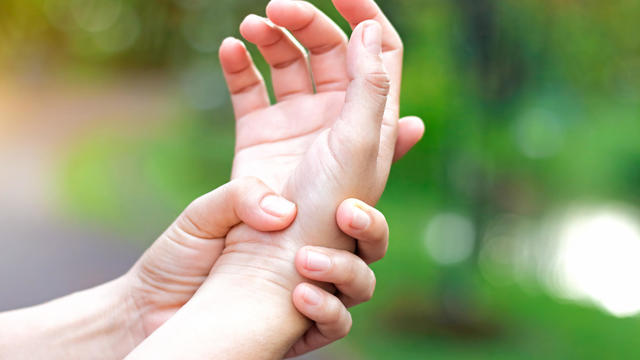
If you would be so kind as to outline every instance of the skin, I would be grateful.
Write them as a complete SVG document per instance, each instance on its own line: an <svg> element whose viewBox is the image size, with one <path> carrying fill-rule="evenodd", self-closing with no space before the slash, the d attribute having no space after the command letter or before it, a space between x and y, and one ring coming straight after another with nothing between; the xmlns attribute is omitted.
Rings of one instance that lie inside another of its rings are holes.
<svg viewBox="0 0 640 360"><path fill-rule="evenodd" d="M129 284L129 298L135 305L142 333L135 336L141 341L169 319L186 303L190 300L206 279L225 244L225 237L232 228L241 223L259 231L267 232L280 231L289 226L296 216L296 208L294 204L278 196L257 178L240 178L194 201L141 258L127 275ZM292 352L299 354L324 346L344 336L343 330L352 326L350 317L334 316L346 312L346 308L370 300L375 284L375 276L367 264L381 259L386 252L388 244L388 226L384 217L380 212L358 200L348 198L338 207L335 218L336 223L345 234L358 240L358 245L362 250L357 256L349 252L330 249L309 247L300 249L295 259L295 267L300 274L310 280L333 283L341 287L341 299L322 289L323 305L310 307L302 298L303 292L294 291L292 296L297 309L315 322L312 328L292 346ZM331 266L323 271L307 271L308 256L311 252L329 255ZM354 276L347 279L337 278L335 274L351 272ZM215 217L211 214L237 214L237 217ZM281 203L274 207L273 197L277 197ZM313 347L305 340L314 338ZM363 227L360 219L364 216L367 220ZM266 204L269 209L259 211Z"/></svg>
<svg viewBox="0 0 640 360"><path fill-rule="evenodd" d="M131 354L130 358L169 358L180 356L184 358L265 359L282 358L311 325L294 307L289 300L291 292L312 296L311 286L298 290L303 277L291 265L302 246L319 246L338 249L353 249L354 243L342 234L335 225L333 214L325 211L351 196L360 197L370 204L374 204L382 193L397 146L396 138L400 132L397 117L400 68L402 49L396 33L373 2L366 0L334 0L336 6L352 25L369 18L357 26L346 51L340 51L341 44L324 48L337 54L336 66L345 61L344 81L326 81L333 86L347 86L346 93L335 87L324 93L316 83L319 93L310 95L301 60L281 55L293 47L290 40L268 33L277 30L253 17L247 18L241 29L246 39L255 41L272 67L275 90L280 103L269 107L263 83L244 48L234 40L226 40L221 49L221 58L238 118L238 142L233 176L256 175L298 204L299 214L295 223L285 231L269 234L257 232L244 225L237 226L226 237L224 250L205 283L191 300L171 319ZM302 5L314 11L307 3L280 0L271 2L267 12L274 23L286 24L274 14L278 8ZM262 29L264 37L250 35L254 28ZM277 49L278 57L268 52L273 48ZM313 18L318 19L324 16L314 12ZM314 80L323 79L314 72Z"/></svg>
<svg viewBox="0 0 640 360"><path fill-rule="evenodd" d="M56 359L121 359L143 340L153 328L160 325L190 299L208 273L215 259L211 254L221 243L217 237L224 237L229 229L241 221L264 231L279 231L289 226L296 216L296 206L282 198L257 179L245 178L230 183L194 201L141 258L128 274L112 282L41 305L0 314L0 357L15 359L39 358ZM350 327L350 319L339 315L346 312L346 306L352 306L369 299L375 285L375 277L365 262L355 254L323 248L303 248L298 254L295 265L300 273L315 281L334 282L343 292L342 299L322 290L318 291L314 302L310 303L306 294L308 284L301 284L291 296L296 308L315 322L314 326L309 332L309 338L316 336L323 341L310 343L303 338L291 348L290 353L297 355L327 344L342 336L342 329ZM378 254L383 254L388 242L388 229L382 213L351 198L340 205L336 215L337 222L342 229ZM371 220L366 227L353 226L358 211L362 211ZM315 254L325 254L328 267L319 270L316 262L308 262ZM354 275L346 279L338 275L348 272ZM279 202L283 205L274 207Z"/></svg>
<svg viewBox="0 0 640 360"><path fill-rule="evenodd" d="M282 31L255 17L248 17L240 29L247 39L258 44L263 54L272 65L278 104L269 108L263 83L243 45L236 40L227 39L221 48L221 59L232 95L238 121L238 142L232 177L243 180L246 175L258 176L278 191L282 191L318 212L318 222L307 215L292 227L299 229L271 234L265 232L279 228L275 224L254 223L249 210L244 224L233 229L234 236L218 229L218 233L200 232L205 226L193 221L193 215L181 216L125 277L108 284L36 308L0 315L0 325L22 323L21 331L2 334L15 351L26 350L33 355L29 339L51 344L54 348L40 347L48 358L55 358L55 350L61 351L60 357L120 357L173 315L194 294L225 247L225 255L208 280L209 285L189 305L189 310L211 308L223 313L201 312L202 317L191 319L192 331L205 326L200 335L222 330L220 339L241 338L229 334L250 330L245 340L256 346L248 347L239 340L226 353L223 345L217 354L234 354L242 358L242 347L253 359L258 353L265 358L297 355L334 341L349 332L351 320L345 307L369 300L376 280L365 263L380 259L386 250L388 235L384 218L365 203L348 200L339 207L336 224L349 236L362 239L358 247L364 261L345 251L309 245L323 245L323 236L328 236L327 244L339 248L353 247L329 218L330 212L317 206L336 204L349 193L364 194L368 203L374 203L384 187L391 159L397 160L419 140L424 130L423 122L413 117L397 120L397 103L402 49L397 35L372 1L336 1L336 6L353 25L364 19L374 19L382 24L382 57L389 76L382 67L365 76L346 66L346 37L322 14L305 2L273 1L267 10L272 21L290 29L311 52L310 61L318 94L309 91L310 74L295 43L282 36ZM292 324L272 342L262 335L256 321L277 334L277 327L268 328L270 321L259 321L268 313L272 319L279 313L283 315L281 323ZM351 169L351 185L331 183L326 176L334 173L336 163L338 170ZM331 289L301 282L303 278L335 284L340 293L334 297ZM308 261L313 253L328 256L329 269L318 270L318 261ZM381 120L380 130L350 120L360 118ZM276 251L255 257L257 250L247 251L247 243ZM345 100L347 86L358 80L374 87L352 86L351 102ZM243 314L254 314L253 320L244 322L232 316L234 306ZM67 315L45 326L41 322L50 312ZM208 315L221 325L208 330L203 320ZM248 292L238 288L238 279L255 288ZM360 193L356 188L362 185L359 176L372 181ZM166 342L154 348L164 356L168 355ZM363 228L358 209L364 211L369 221ZM314 189L317 195L328 189L331 196L308 197ZM172 348L182 357L185 346L181 343ZM200 199L187 209L201 208L206 201ZM282 289L293 298L293 302L281 299ZM319 240L303 241L305 231ZM116 312L127 316L104 317L105 313ZM217 293L218 297L207 303L200 302ZM301 314L315 321L312 328ZM255 298L257 294L265 295L269 301ZM184 256L193 267L184 267ZM363 106L370 111L363 113L356 111ZM196 355L199 346L190 347ZM216 347L203 350L215 353ZM217 281L209 281L216 272ZM59 336L68 332L77 336ZM263 265L277 265L270 270ZM282 288L273 291L273 284Z"/></svg>
<svg viewBox="0 0 640 360"><path fill-rule="evenodd" d="M220 59L232 98L237 121L237 140L232 177L255 176L280 193L286 186L292 187L295 172L315 140L325 135L335 121L344 105L347 88L350 81L347 65L347 37L338 26L308 2L286 0L269 2L267 13L271 22L254 15L248 16L239 28L247 40L256 44L265 58L272 66L272 78L278 103L271 107L263 79L242 42L232 38L225 39L220 49ZM393 126L382 126L389 131L382 131L388 148L378 153L386 158L378 161L388 167L390 158L397 160L406 154L420 139L425 131L421 119L413 117L397 120L402 57L402 44L395 31L372 1L335 1L336 5L351 24L355 25L365 19L374 19L383 24L383 52L384 66L391 71L390 100L387 104L390 110L386 121ZM381 258L386 250L359 243L358 247L360 256L368 263ZM244 240L240 235L227 240L227 244L237 247L226 252L241 252L237 248ZM295 40L285 34L285 27L310 51L308 59ZM208 270L222 250L223 244L208 253L216 253L202 269ZM149 321L147 334L170 316L159 315L159 321ZM157 302L148 300L141 305L146 308ZM284 255L291 262L295 252ZM361 208L366 208L367 204L360 202ZM160 313L156 308L150 314ZM334 210L339 201L331 205ZM397 131L397 143L393 135ZM336 228L333 219L330 226ZM292 270L289 262L286 270ZM235 232L241 235L242 229ZM336 236L335 232L327 236ZM312 72L315 84L311 79Z"/></svg>
<svg viewBox="0 0 640 360"><path fill-rule="evenodd" d="M350 78L347 66L347 37L337 25L311 4L303 1L279 0L269 2L266 11L269 19L250 14L240 26L241 33L246 40L256 45L271 68L274 92L279 103L270 106L266 85L242 42L232 38L225 39L220 50L220 59L231 95L237 122L237 142L232 177L256 176L280 192L291 181L295 171L318 138L324 136L332 127L342 111ZM374 19L383 25L383 61L390 80L389 97L381 130L379 170L381 178L387 173L392 159L398 160L422 137L425 127L419 118L409 117L398 120L403 51L402 42L389 22L372 0L347 1L337 0L333 2L348 22L354 26L367 19ZM287 29L309 52L308 57L301 48L283 29ZM314 84L317 92L313 92Z"/></svg>

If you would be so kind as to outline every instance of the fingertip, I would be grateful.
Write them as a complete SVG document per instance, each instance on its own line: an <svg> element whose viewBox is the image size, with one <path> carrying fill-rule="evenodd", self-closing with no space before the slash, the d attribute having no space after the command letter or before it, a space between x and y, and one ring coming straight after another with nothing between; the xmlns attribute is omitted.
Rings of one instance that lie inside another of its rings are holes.
<svg viewBox="0 0 640 360"><path fill-rule="evenodd" d="M226 37L222 42L219 48L219 52L221 56L224 56L229 54L235 50L241 47L244 48L244 44L239 40L233 37Z"/></svg>
<svg viewBox="0 0 640 360"><path fill-rule="evenodd" d="M381 54L382 48L382 29L380 25L376 21L368 20L358 25L363 27L363 44L372 54L376 55Z"/></svg>
<svg viewBox="0 0 640 360"><path fill-rule="evenodd" d="M294 289L293 293L293 297L294 303L299 311L301 311L305 316L309 317L313 320L317 320L313 318L313 314L310 310L322 304L324 299L325 295L322 290L311 285L306 283L301 283Z"/></svg>
<svg viewBox="0 0 640 360"><path fill-rule="evenodd" d="M246 68L249 59L246 47L242 41L233 37L228 37L223 40L219 49L219 55L222 68L226 71L232 73Z"/></svg>
<svg viewBox="0 0 640 360"><path fill-rule="evenodd" d="M347 199L340 205L336 216L339 227L344 232L351 235L364 231L370 226L372 221L371 216L371 207L362 201L355 199Z"/></svg>
<svg viewBox="0 0 640 360"><path fill-rule="evenodd" d="M399 123L405 123L408 130L413 136L417 141L421 140L424 135L426 128L424 121L420 118L416 116L409 116L404 118L400 119Z"/></svg>
<svg viewBox="0 0 640 360"><path fill-rule="evenodd" d="M227 37L222 41L221 48L227 46L229 46L235 42L239 41L239 40L231 36Z"/></svg>
<svg viewBox="0 0 640 360"><path fill-rule="evenodd" d="M353 26L365 20L374 18L376 14L376 6L374 2L369 0L333 0L333 3L336 8L343 16Z"/></svg>
<svg viewBox="0 0 640 360"><path fill-rule="evenodd" d="M240 33L243 37L249 41L254 42L252 41L255 37L255 34L259 32L262 28L264 24L263 23L263 18L254 14L250 14L245 17L241 23L239 27Z"/></svg>
<svg viewBox="0 0 640 360"><path fill-rule="evenodd" d="M268 220L273 221L274 226L288 226L294 219L297 213L297 208L296 204L280 196L273 194L268 194L260 201L259 205Z"/></svg>
<svg viewBox="0 0 640 360"><path fill-rule="evenodd" d="M379 24L374 20L365 20L357 24L353 30L352 36L354 35L353 34L357 33L362 35L364 32L366 28L371 27L375 32L376 25L379 29Z"/></svg>
<svg viewBox="0 0 640 360"><path fill-rule="evenodd" d="M269 19L276 24L281 25L279 22L285 18L287 6L286 5L292 1L288 0L271 0L266 7L266 14Z"/></svg>
<svg viewBox="0 0 640 360"><path fill-rule="evenodd" d="M251 14L244 19L240 26L240 34L248 41L259 46L269 45L279 40L281 35L278 31L274 31L273 25L265 18L257 15Z"/></svg>
<svg viewBox="0 0 640 360"><path fill-rule="evenodd" d="M332 258L327 252L315 247L307 246L300 249L296 255L295 264L298 271L302 274L309 278L313 278L315 280L321 280L322 276L332 268L333 264Z"/></svg>
<svg viewBox="0 0 640 360"><path fill-rule="evenodd" d="M298 250L295 257L294 262L296 269L299 273L304 275L307 271L306 267L307 257L307 251L309 251L310 247L311 246L306 246Z"/></svg>
<svg viewBox="0 0 640 360"><path fill-rule="evenodd" d="M400 119L398 123L398 139L394 156L394 162L400 159L408 153L423 137L426 129L423 120L415 116L411 116Z"/></svg>
<svg viewBox="0 0 640 360"><path fill-rule="evenodd" d="M309 19L313 14L307 3L301 1L281 0L271 0L267 6L266 11L266 15L274 24L288 28L292 30L297 30L298 27L308 23Z"/></svg>
<svg viewBox="0 0 640 360"><path fill-rule="evenodd" d="M277 194L259 178L253 177L243 177L230 182L227 188L228 197L234 204L234 211L239 218L245 223L251 227L259 231L275 231L288 227L297 214L297 205Z"/></svg>
<svg viewBox="0 0 640 360"><path fill-rule="evenodd" d="M303 298L303 293L304 289L303 284L298 284L294 289L292 293L292 301L297 310L304 314L306 316L307 316L306 305Z"/></svg>

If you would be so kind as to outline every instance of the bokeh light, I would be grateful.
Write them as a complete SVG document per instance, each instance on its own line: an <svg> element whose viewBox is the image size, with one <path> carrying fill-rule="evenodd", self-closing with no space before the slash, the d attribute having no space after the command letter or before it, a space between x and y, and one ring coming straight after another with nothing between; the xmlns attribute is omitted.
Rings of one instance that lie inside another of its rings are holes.
<svg viewBox="0 0 640 360"><path fill-rule="evenodd" d="M438 264L445 265L453 265L467 260L472 254L474 247L476 233L473 224L470 219L461 215L453 213L443 213L435 216L429 223L425 232L425 245L427 250L430 255Z"/></svg>
<svg viewBox="0 0 640 360"><path fill-rule="evenodd" d="M637 284L640 276L640 229L638 222L637 212L618 207L605 207L601 209L585 211L564 223L558 241L555 262L555 284L561 295L573 299L592 302L618 317L631 316L640 313L640 288Z"/></svg>

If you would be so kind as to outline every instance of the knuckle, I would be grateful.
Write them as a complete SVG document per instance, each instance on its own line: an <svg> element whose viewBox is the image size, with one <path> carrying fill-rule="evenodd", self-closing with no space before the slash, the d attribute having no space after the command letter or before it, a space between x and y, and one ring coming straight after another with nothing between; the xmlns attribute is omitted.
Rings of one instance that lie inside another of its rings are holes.
<svg viewBox="0 0 640 360"><path fill-rule="evenodd" d="M354 151L357 156L361 158L373 158L378 156L378 147L379 143L376 139L366 136L358 140L354 145Z"/></svg>
<svg viewBox="0 0 640 360"><path fill-rule="evenodd" d="M205 195L204 195L197 198L189 203L182 214L182 216L190 216L194 213L198 211L206 202Z"/></svg>
<svg viewBox="0 0 640 360"><path fill-rule="evenodd" d="M358 276L358 272L356 266L356 262L354 261L343 260L342 265L342 269L338 271L342 278L341 283L345 285L350 285L354 284L357 280Z"/></svg>
<svg viewBox="0 0 640 360"><path fill-rule="evenodd" d="M236 188L235 186L236 191L242 193L246 192L246 190L257 187L262 185L262 182L257 177L251 176L245 176L234 181L236 184Z"/></svg>
<svg viewBox="0 0 640 360"><path fill-rule="evenodd" d="M364 78L365 82L371 91L377 95L382 97L386 97L389 93L391 85L391 81L389 75L385 72L373 72L367 74Z"/></svg>
<svg viewBox="0 0 640 360"><path fill-rule="evenodd" d="M326 322L333 324L339 324L342 319L342 312L344 307L342 303L337 300L337 298L333 298L327 305L327 313Z"/></svg>
<svg viewBox="0 0 640 360"><path fill-rule="evenodd" d="M251 194L257 194L261 192L265 187L264 183L256 177L250 176L246 176L233 181L232 190L230 195L235 204L240 205L246 205L252 198Z"/></svg>
<svg viewBox="0 0 640 360"><path fill-rule="evenodd" d="M374 133L369 133L365 134L361 134L358 136L344 137L345 144L348 144L347 148L351 155L351 156L361 160L356 164L365 166L365 165L370 163L370 160L377 158L380 144L380 138L372 135Z"/></svg>

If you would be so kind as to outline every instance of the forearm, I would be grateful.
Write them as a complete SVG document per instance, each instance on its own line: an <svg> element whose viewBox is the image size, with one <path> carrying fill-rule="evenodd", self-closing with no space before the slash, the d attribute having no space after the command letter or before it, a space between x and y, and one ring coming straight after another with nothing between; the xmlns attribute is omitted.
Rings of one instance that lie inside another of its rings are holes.
<svg viewBox="0 0 640 360"><path fill-rule="evenodd" d="M263 360L281 359L295 341L302 335L309 325L309 321L297 311L291 301L291 290L282 286L264 266L280 266L280 260L272 258L273 264L266 264L264 258L237 258L238 254L222 256L214 268L212 275L189 303L131 353L128 359L250 359ZM235 264L252 264L241 268Z"/></svg>
<svg viewBox="0 0 640 360"><path fill-rule="evenodd" d="M70 295L38 306L0 314L0 358L23 359L121 359L142 340L142 331L138 329L139 323L135 317L136 311L135 306L127 297L123 278L97 287Z"/></svg>

